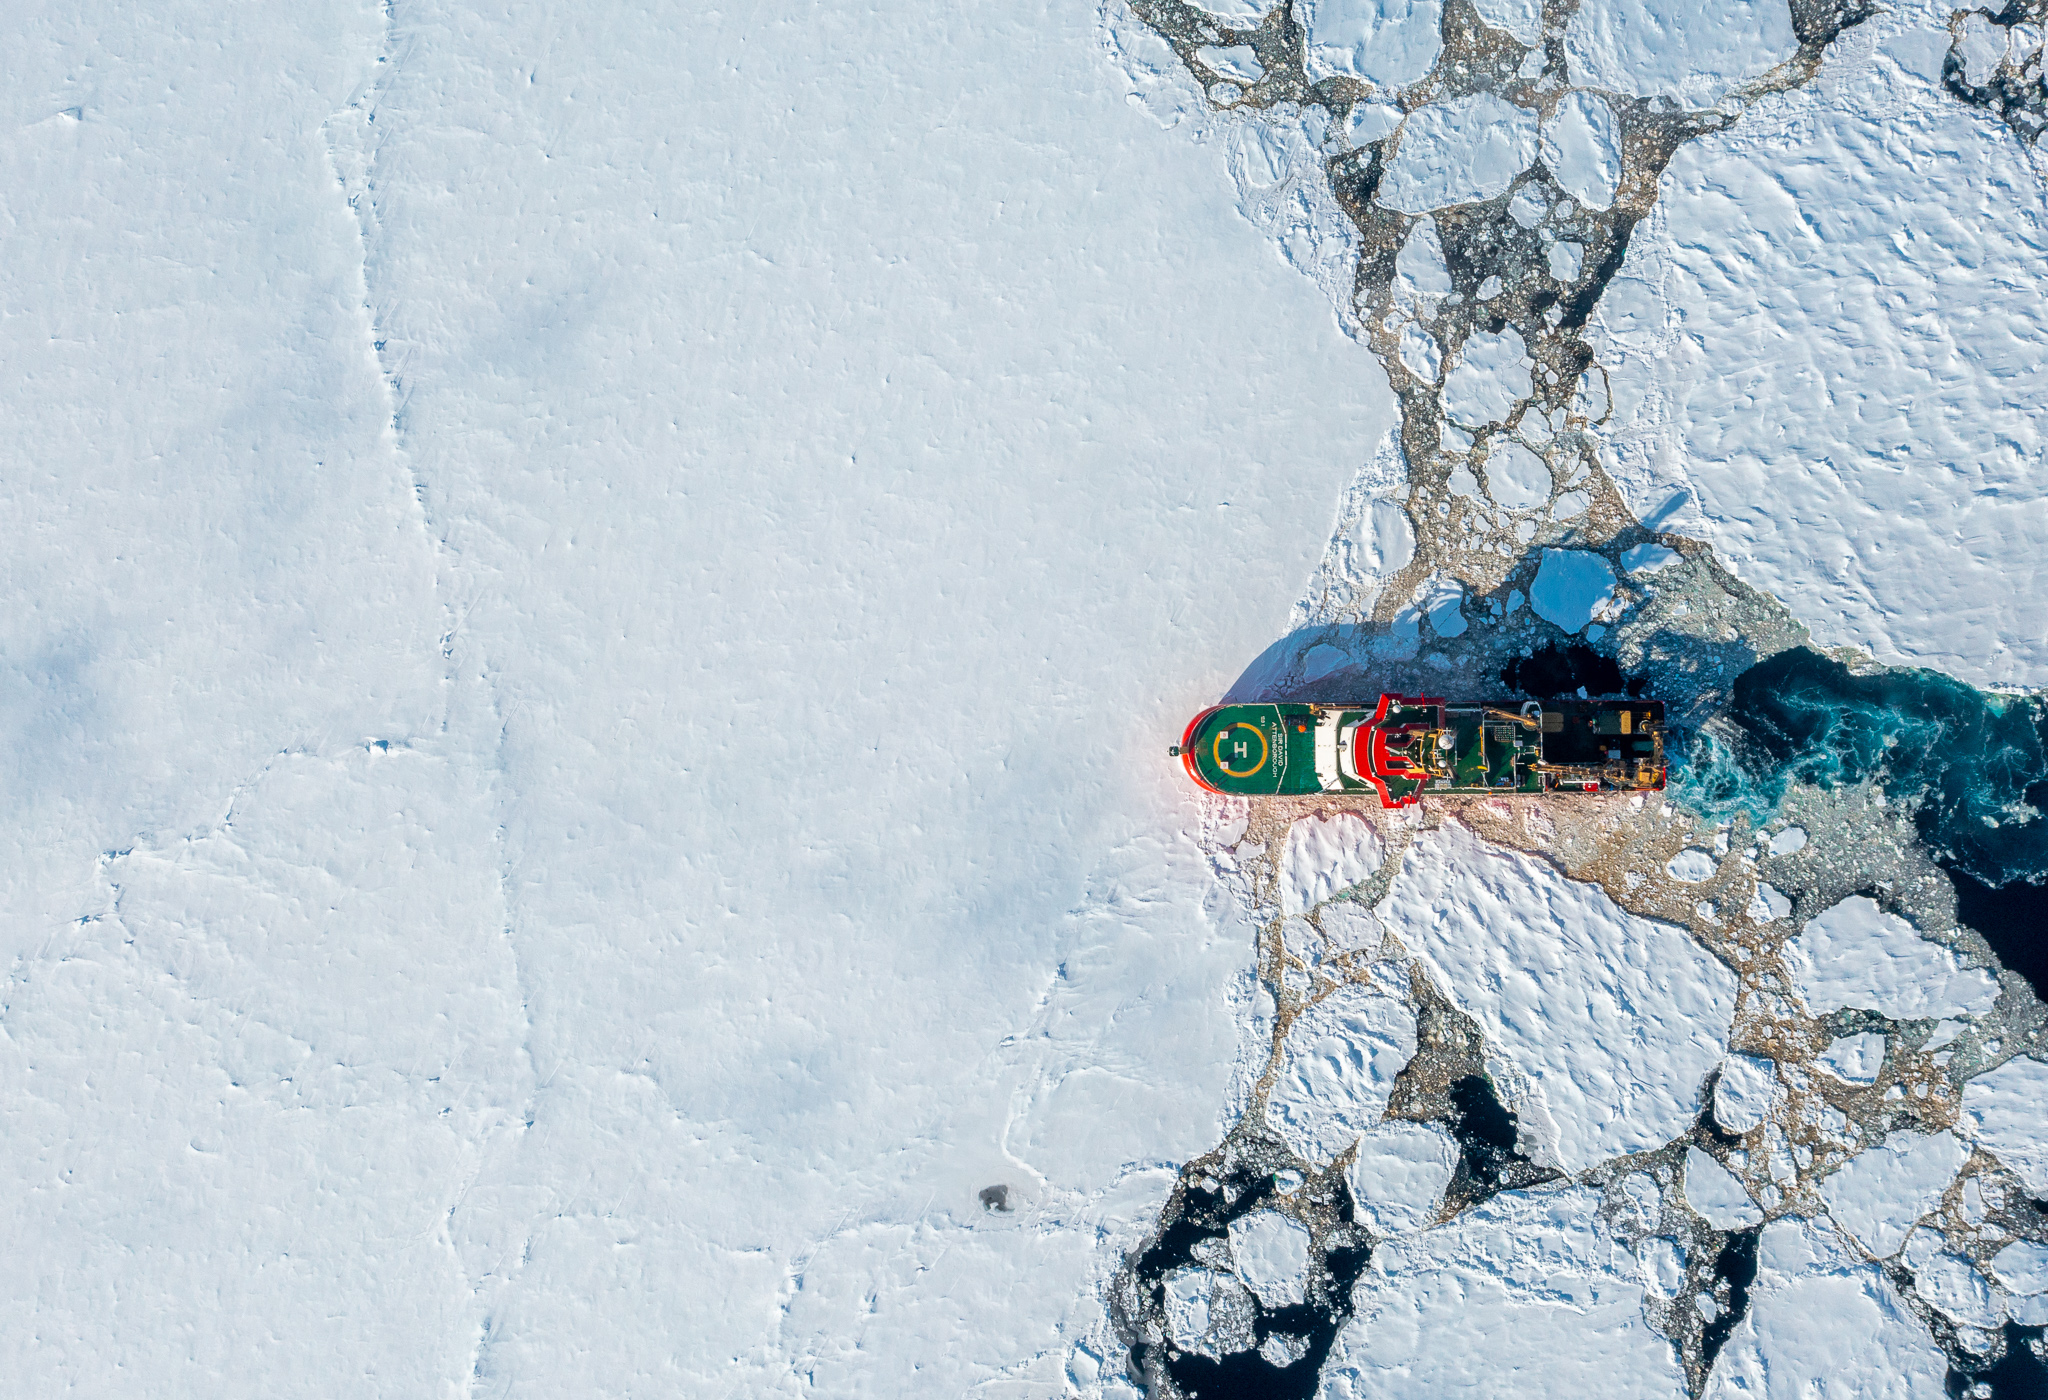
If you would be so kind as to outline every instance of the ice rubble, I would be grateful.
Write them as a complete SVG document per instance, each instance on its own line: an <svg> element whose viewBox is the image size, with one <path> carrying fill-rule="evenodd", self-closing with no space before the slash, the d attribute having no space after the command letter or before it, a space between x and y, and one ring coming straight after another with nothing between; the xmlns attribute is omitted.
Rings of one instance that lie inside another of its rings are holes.
<svg viewBox="0 0 2048 1400"><path fill-rule="evenodd" d="M1680 1135L1699 1110L1701 1085L1723 1056L1734 1006L1735 976L1680 928L1629 915L1596 886L1568 880L1543 860L1490 846L1454 820L1418 835L1375 914L1435 969L1440 986L1484 1027L1489 1044L1523 1076L1555 1127L1555 1151L1567 1170L1578 1170L1611 1156L1656 1146Z"/></svg>
<svg viewBox="0 0 2048 1400"><path fill-rule="evenodd" d="M1674 1349L1644 1322L1642 1278L1600 1214L1600 1192L1581 1188L1500 1195L1436 1229L1382 1244L1357 1287L1357 1311L1325 1366L1321 1395L1330 1400L1363 1400L1371 1395L1520 1394L1537 1375L1548 1394L1672 1398L1686 1391Z"/></svg>
<svg viewBox="0 0 2048 1400"><path fill-rule="evenodd" d="M1866 895L1849 896L1806 923L1785 948L1784 961L1807 1005L1820 1014L1849 1006L1875 1010L1893 1018L1930 1018L1947 1015L1978 1016L1990 1011L1998 996L1998 981L1985 969L1962 967L1953 951L1922 938L1907 920L1884 910Z"/></svg>

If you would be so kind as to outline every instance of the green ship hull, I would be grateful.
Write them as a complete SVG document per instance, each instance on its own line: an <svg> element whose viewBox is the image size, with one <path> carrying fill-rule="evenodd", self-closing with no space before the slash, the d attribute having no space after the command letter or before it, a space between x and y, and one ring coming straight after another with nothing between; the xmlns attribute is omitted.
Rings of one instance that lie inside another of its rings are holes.
<svg viewBox="0 0 2048 1400"><path fill-rule="evenodd" d="M1197 784L1213 792L1237 795L1375 794L1388 809L1413 805L1426 794L1652 791L1666 786L1663 703L1631 700L1468 703L1387 694L1373 704L1251 704L1214 706L1192 719L1172 752Z"/></svg>

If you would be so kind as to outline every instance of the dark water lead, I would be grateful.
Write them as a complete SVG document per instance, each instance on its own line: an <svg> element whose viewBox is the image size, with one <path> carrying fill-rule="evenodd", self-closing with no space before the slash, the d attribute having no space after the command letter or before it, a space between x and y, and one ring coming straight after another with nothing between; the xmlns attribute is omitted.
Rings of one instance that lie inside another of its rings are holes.
<svg viewBox="0 0 2048 1400"><path fill-rule="evenodd" d="M1706 1323L1702 1333L1701 1354L1704 1369L1709 1371L1733 1330L1746 1314L1749 1301L1749 1290L1758 1273L1758 1249L1761 1231L1760 1226L1728 1236L1715 1262L1713 1293L1719 1308L1716 1316Z"/></svg>
<svg viewBox="0 0 2048 1400"><path fill-rule="evenodd" d="M2044 1362L2044 1327L2024 1327L2008 1321L2004 1327L2004 1353L1996 1363L1983 1371L1964 1372L1951 1367L1947 1375L1946 1389L1948 1396L1970 1400L2048 1400L2048 1362Z"/></svg>
<svg viewBox="0 0 2048 1400"><path fill-rule="evenodd" d="M1590 697L1623 694L1641 698L1647 685L1647 677L1637 676L1625 681L1616 660L1579 641L1560 646L1553 643L1510 661L1500 674L1501 681L1521 692L1544 700L1583 688Z"/></svg>

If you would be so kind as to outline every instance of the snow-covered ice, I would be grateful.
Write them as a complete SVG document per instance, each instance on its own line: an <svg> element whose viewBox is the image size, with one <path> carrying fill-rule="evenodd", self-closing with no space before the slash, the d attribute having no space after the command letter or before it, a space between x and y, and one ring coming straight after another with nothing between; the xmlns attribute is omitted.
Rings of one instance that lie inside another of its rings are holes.
<svg viewBox="0 0 2048 1400"><path fill-rule="evenodd" d="M1263 77L1263 69L1257 58L1255 49L1246 45L1229 46L1207 46L1197 50L1197 59L1217 74L1246 83L1255 83Z"/></svg>
<svg viewBox="0 0 2048 1400"><path fill-rule="evenodd" d="M1785 948L1784 960L1808 1006L1819 1014L1851 1006L1898 1018L1930 1018L1943 1015L1978 1016L1990 1010L1998 996L1998 981L1985 969L1962 967L1953 951L1920 937L1911 924L1864 895L1848 897L1807 922Z"/></svg>
<svg viewBox="0 0 2048 1400"><path fill-rule="evenodd" d="M1764 1225L1759 1243L1757 1277L1751 1288L1748 1312L1731 1333L1707 1386L1708 1400L1916 1400L1943 1395L1948 1367L1939 1347L1877 1268L1854 1258L1823 1225L1789 1217Z"/></svg>
<svg viewBox="0 0 2048 1400"><path fill-rule="evenodd" d="M1301 914L1372 875L1384 861L1384 843L1371 825L1353 813L1301 818L1290 827L1280 864L1279 880L1283 914Z"/></svg>
<svg viewBox="0 0 2048 1400"><path fill-rule="evenodd" d="M2025 1182L2029 1190L2037 1196L2048 1196L2048 1139L2044 1139L2043 1125L2048 1123L2048 1062L2032 1056L2019 1056L1965 1084L1962 1099L1963 1116L1975 1139Z"/></svg>
<svg viewBox="0 0 2048 1400"><path fill-rule="evenodd" d="M1265 1210L1232 1221L1227 1235L1235 1270L1264 1306L1270 1309L1291 1306L1304 1300L1310 1257L1310 1234L1306 1227L1281 1211Z"/></svg>
<svg viewBox="0 0 2048 1400"><path fill-rule="evenodd" d="M1280 1069L1268 1100L1267 1117L1293 1150L1311 1162L1324 1163L1346 1150L1363 1132L1378 1122L1389 1101L1394 1079L1416 1052L1415 1015L1399 993L1406 986L1395 964L1377 964L1374 985L1345 984L1309 1008L1288 1031Z"/></svg>
<svg viewBox="0 0 2048 1400"><path fill-rule="evenodd" d="M1579 91L1565 96L1541 129L1541 155L1562 188L1589 207L1602 210L1611 207L1622 170L1620 149L1621 131L1611 108L1598 93Z"/></svg>
<svg viewBox="0 0 2048 1400"><path fill-rule="evenodd" d="M1815 1063L1844 1081L1855 1084L1869 1084L1875 1082L1883 1064L1887 1039L1882 1032L1861 1032L1834 1039L1815 1059Z"/></svg>
<svg viewBox="0 0 2048 1400"><path fill-rule="evenodd" d="M1714 1096L1715 1119L1726 1130L1740 1135L1760 1127L1779 1097L1778 1071L1775 1061L1735 1053L1723 1063Z"/></svg>
<svg viewBox="0 0 2048 1400"><path fill-rule="evenodd" d="M1667 0L1582 0L1566 31L1566 53L1575 80L1583 85L1641 96L1668 96L1691 108L1716 104L1730 88L1766 73L1798 49L1789 7L1766 0L1709 0L1705 3L1671 3Z"/></svg>
<svg viewBox="0 0 2048 1400"><path fill-rule="evenodd" d="M1410 114L1402 129L1398 148L1377 193L1378 200L1388 207L1410 213L1421 213L1491 198L1505 192L1536 155L1539 134L1536 113L1484 92L1430 104Z"/></svg>
<svg viewBox="0 0 2048 1400"><path fill-rule="evenodd" d="M1456 421L1476 427L1505 420L1516 402L1531 393L1530 365L1526 343L1516 330L1509 326L1498 333L1476 332L1468 338L1446 379L1441 396L1445 412Z"/></svg>
<svg viewBox="0 0 2048 1400"><path fill-rule="evenodd" d="M1942 1253L1915 1266L1914 1291L1925 1301L1958 1324L1983 1328L1997 1328L2006 1317L2002 1301L1969 1261L1951 1253Z"/></svg>
<svg viewBox="0 0 2048 1400"><path fill-rule="evenodd" d="M1701 883L1711 878L1717 869L1717 863L1711 853L1698 847L1688 847L1670 859L1666 864L1666 874L1676 881L1683 883Z"/></svg>
<svg viewBox="0 0 2048 1400"><path fill-rule="evenodd" d="M1457 1146L1439 1127L1390 1120L1363 1136L1347 1178L1362 1218L1382 1235L1422 1229L1433 1221L1456 1166Z"/></svg>
<svg viewBox="0 0 2048 1400"><path fill-rule="evenodd" d="M1876 1257L1886 1257L1898 1251L1912 1225L1936 1205L1970 1152L1950 1131L1931 1134L1900 1131L1891 1133L1882 1144L1859 1153L1822 1183L1820 1193L1834 1219Z"/></svg>
<svg viewBox="0 0 2048 1400"><path fill-rule="evenodd" d="M1388 90L1402 88L1427 74L1441 49L1441 0L1300 0L1293 14L1306 31L1305 70L1311 82L1331 77L1354 77Z"/></svg>
<svg viewBox="0 0 2048 1400"><path fill-rule="evenodd" d="M1497 503L1511 510L1525 510L1545 503L1550 497L1553 481L1549 467L1539 455L1517 440L1499 440L1486 459L1485 468L1489 493Z"/></svg>
<svg viewBox="0 0 2048 1400"><path fill-rule="evenodd" d="M2014 1295L2030 1296L2048 1293L2048 1246L2023 1240L2006 1245L1991 1261L1991 1266L2000 1283Z"/></svg>
<svg viewBox="0 0 2048 1400"><path fill-rule="evenodd" d="M1525 1076L1556 1127L1558 1158L1572 1171L1624 1152L1648 1149L1680 1135L1700 1110L1703 1081L1724 1055L1736 988L1733 975L1680 928L1628 914L1595 885L1570 881L1542 860L1490 846L1454 820L1417 836L1376 913L1382 922L1431 965L1443 989L1485 1029L1489 1044Z"/></svg>
<svg viewBox="0 0 2048 1400"><path fill-rule="evenodd" d="M1357 1311L1326 1364L1321 1394L1329 1399L1525 1394L1532 1377L1540 1377L1543 1394L1675 1400L1686 1392L1674 1350L1643 1319L1643 1277L1599 1214L1600 1193L1580 1188L1498 1196L1439 1228L1381 1244L1355 1292Z"/></svg>
<svg viewBox="0 0 2048 1400"><path fill-rule="evenodd" d="M1743 1229L1758 1224L1764 1217L1739 1180L1712 1156L1694 1146L1687 1149L1684 1166L1684 1193L1687 1203L1714 1228L1725 1230Z"/></svg>
<svg viewBox="0 0 2048 1400"><path fill-rule="evenodd" d="M1530 603L1538 615L1567 632L1578 632L1594 619L1605 616L1605 609L1612 597L1616 579L1611 565L1601 556L1583 550L1545 549L1536 578L1530 590Z"/></svg>

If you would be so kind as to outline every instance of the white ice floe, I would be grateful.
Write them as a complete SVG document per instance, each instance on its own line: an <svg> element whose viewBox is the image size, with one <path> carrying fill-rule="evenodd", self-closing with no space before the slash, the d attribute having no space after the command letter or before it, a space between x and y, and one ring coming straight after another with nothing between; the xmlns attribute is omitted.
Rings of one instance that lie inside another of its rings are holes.
<svg viewBox="0 0 2048 1400"><path fill-rule="evenodd" d="M1345 984L1311 1007L1291 1026L1284 1045L1280 1069L1268 1100L1267 1118L1295 1152L1318 1165L1333 1159L1379 1120L1386 1107L1394 1080L1416 1049L1414 1013L1402 996L1406 979L1395 964L1375 964L1372 972L1384 985Z"/></svg>
<svg viewBox="0 0 2048 1400"><path fill-rule="evenodd" d="M1559 1158L1570 1171L1679 1136L1699 1110L1702 1082L1723 1056L1735 999L1735 976L1678 927L1637 917L1619 908L1598 886L1569 880L1544 861L1491 846L1449 819L1440 829L1419 834L1376 912L1382 922L1431 964L1442 988L1483 1026L1490 1046L1525 1076L1557 1127Z"/></svg>
<svg viewBox="0 0 2048 1400"><path fill-rule="evenodd" d="M1887 1257L1897 1251L1914 1223L1935 1206L1969 1154L1969 1149L1948 1131L1930 1135L1901 1131L1891 1133L1881 1145L1863 1151L1824 1181L1819 1191L1835 1221L1852 1235L1874 1256Z"/></svg>
<svg viewBox="0 0 2048 1400"><path fill-rule="evenodd" d="M1886 1048L1886 1036L1880 1032L1862 1032L1834 1039L1815 1059L1815 1064L1848 1083L1866 1085L1874 1082L1882 1066Z"/></svg>
<svg viewBox="0 0 2048 1400"><path fill-rule="evenodd" d="M1822 1014L1847 1007L1872 1010L1894 1018L1929 1018L1946 1015L1979 1016L1991 1010L1998 996L1998 981L1984 969L1963 967L1952 950L1922 938L1908 921L1884 910L1869 897L1851 895L1806 923L1784 949L1785 963L1809 1009Z"/></svg>
<svg viewBox="0 0 2048 1400"><path fill-rule="evenodd" d="M1474 9L1485 23L1510 34L1524 44L1535 44L1541 32L1542 0L1474 0Z"/></svg>
<svg viewBox="0 0 2048 1400"><path fill-rule="evenodd" d="M2002 1324L2006 1315L2003 1300L1967 1260L1952 1253L1943 1252L1915 1265L1914 1290L1922 1299L1960 1325L1994 1329Z"/></svg>
<svg viewBox="0 0 2048 1400"><path fill-rule="evenodd" d="M1231 22L1235 27L1246 28L1257 26L1274 7L1278 0L1199 0L1196 7L1216 17Z"/></svg>
<svg viewBox="0 0 2048 1400"><path fill-rule="evenodd" d="M1566 51L1574 80L1580 84L1644 97L1667 96L1688 107L1712 106L1731 88L1761 75L1795 53L1798 46L1787 5L1769 0L1709 0L1705 3L1665 0L1586 0L1576 10L1566 32Z"/></svg>
<svg viewBox="0 0 2048 1400"><path fill-rule="evenodd" d="M1763 1227L1748 1311L1731 1333L1709 1378L1705 1394L1709 1400L1918 1400L1941 1395L1948 1368L1944 1354L1878 1268L1853 1257L1824 1225L1788 1217Z"/></svg>
<svg viewBox="0 0 2048 1400"><path fill-rule="evenodd" d="M1761 1222L1763 1215L1738 1179L1719 1162L1696 1146L1687 1149L1684 1171L1684 1194L1689 1205L1715 1229L1729 1230L1746 1228Z"/></svg>
<svg viewBox="0 0 2048 1400"><path fill-rule="evenodd" d="M1538 144L1537 114L1486 92L1430 104L1407 116L1396 151L1375 196L1379 204L1408 213L1420 213L1492 198L1505 192L1535 158Z"/></svg>
<svg viewBox="0 0 2048 1400"><path fill-rule="evenodd" d="M1388 91L1406 86L1427 74L1441 49L1441 0L1301 0L1293 13L1306 30L1305 69L1311 83L1332 77L1356 77Z"/></svg>
<svg viewBox="0 0 2048 1400"><path fill-rule="evenodd" d="M1444 1192L1454 1172L1458 1153L1456 1145L1442 1130L1423 1124L1387 1120L1361 1139L1347 1178L1362 1218L1379 1234L1394 1234L1423 1228L1433 1222Z"/></svg>
<svg viewBox="0 0 2048 1400"><path fill-rule="evenodd" d="M1370 876L1384 861L1385 845L1376 831L1363 819L1349 812L1302 818L1290 826L1280 863L1279 882L1282 911L1284 915L1299 915Z"/></svg>
<svg viewBox="0 0 2048 1400"><path fill-rule="evenodd" d="M1521 511L1543 504L1549 499L1553 484L1552 473L1542 457L1521 443L1510 438L1497 440L1485 463L1488 491L1498 504L1510 510Z"/></svg>
<svg viewBox="0 0 2048 1400"><path fill-rule="evenodd" d="M1681 491L1698 505L1698 530L1741 578L1780 597L1822 646L1859 645L1885 664L1931 666L1974 683L2048 684L2048 630L2039 626L2038 600L2048 593L2048 361L2048 202L2025 148L2001 125L1942 89L1949 8L1881 13L1861 29L1857 66L1836 45L1818 83L1756 106L1739 122L1683 146L1661 179L1659 213L1643 223L1596 319L1628 449L1616 481L1644 514Z"/></svg>
<svg viewBox="0 0 2048 1400"><path fill-rule="evenodd" d="M1345 133L1347 144L1356 147L1363 147L1383 138L1399 127L1403 114L1399 108L1381 103L1360 102L1355 104L1346 118Z"/></svg>
<svg viewBox="0 0 2048 1400"><path fill-rule="evenodd" d="M1239 1276L1267 1309L1291 1306L1304 1301L1311 1250L1311 1234L1303 1224L1283 1212L1268 1209L1243 1216L1229 1223L1228 1238L1232 1261Z"/></svg>
<svg viewBox="0 0 2048 1400"><path fill-rule="evenodd" d="M1746 909L1746 917L1754 923L1767 923L1788 917L1794 908L1792 902L1769 883L1760 881L1757 886Z"/></svg>
<svg viewBox="0 0 2048 1400"><path fill-rule="evenodd" d="M1588 207L1604 210L1611 206L1622 170L1619 125L1610 107L1597 93L1581 91L1565 96L1542 128L1541 156L1561 187Z"/></svg>
<svg viewBox="0 0 2048 1400"><path fill-rule="evenodd" d="M1733 1053L1724 1062L1714 1095L1715 1120L1727 1131L1741 1135L1760 1127L1781 1094L1776 1061Z"/></svg>
<svg viewBox="0 0 2048 1400"><path fill-rule="evenodd" d="M1529 396L1532 382L1526 343L1510 325L1497 334L1480 331L1470 335L1459 352L1441 393L1444 410L1455 421L1474 427L1504 421L1518 401Z"/></svg>
<svg viewBox="0 0 2048 1400"><path fill-rule="evenodd" d="M2008 1245L1992 1258L1991 1266L1999 1281L2008 1291L2017 1296L2048 1294L2048 1247L2035 1242L2022 1240Z"/></svg>
<svg viewBox="0 0 2048 1400"><path fill-rule="evenodd" d="M1577 280L1582 269L1584 249L1582 243L1566 240L1561 240L1551 245L1547 255L1547 264L1553 279L1562 283L1570 283Z"/></svg>
<svg viewBox="0 0 2048 1400"><path fill-rule="evenodd" d="M1643 1279L1648 1288L1664 1298L1674 1297L1683 1283L1685 1274L1685 1251L1678 1241L1668 1236L1657 1236L1644 1239L1638 1247L1637 1256Z"/></svg>
<svg viewBox="0 0 2048 1400"><path fill-rule="evenodd" d="M1411 229L1396 258L1396 275L1392 289L1397 303L1424 314L1433 309L1436 302L1450 294L1453 287L1442 251L1440 237L1433 218L1423 218Z"/></svg>
<svg viewBox="0 0 2048 1400"><path fill-rule="evenodd" d="M2048 1064L2031 1056L2020 1056L1966 1083L1961 1100L1964 1116L1977 1141L2019 1177L2035 1196L2048 1196L2048 1138L2044 1138L2044 1125L2048 1125Z"/></svg>
<svg viewBox="0 0 2048 1400"><path fill-rule="evenodd" d="M1708 851L1694 846L1681 851L1665 864L1666 873L1673 879L1682 883L1699 883L1711 878L1717 868L1717 862Z"/></svg>
<svg viewBox="0 0 2048 1400"><path fill-rule="evenodd" d="M1594 619L1604 617L1617 581L1610 564L1601 556L1582 550L1545 549L1530 595L1530 603L1538 615L1567 632L1578 632Z"/></svg>
<svg viewBox="0 0 2048 1400"><path fill-rule="evenodd" d="M1601 1217L1599 1191L1578 1188L1546 1193L1504 1193L1438 1228L1383 1243L1354 1291L1355 1311L1325 1365L1320 1394L1327 1400L1361 1400L1381 1396L1506 1395L1600 1396L1605 1400L1677 1400L1686 1390L1675 1349L1647 1326L1642 1309L1645 1285L1634 1260Z"/></svg>
<svg viewBox="0 0 2048 1400"><path fill-rule="evenodd" d="M1258 82L1264 75L1264 70L1257 57L1255 49L1247 45L1229 46L1205 46L1196 51L1197 60L1219 75L1249 84Z"/></svg>
<svg viewBox="0 0 2048 1400"><path fill-rule="evenodd" d="M1674 551L1660 544L1652 542L1636 546L1622 553L1621 562L1624 569L1632 574L1654 573L1680 561L1682 557Z"/></svg>
<svg viewBox="0 0 2048 1400"><path fill-rule="evenodd" d="M1257 1310L1249 1291L1233 1273L1197 1266L1186 1266L1168 1273L1164 1279L1165 1309L1169 1333L1180 1348L1216 1358L1249 1349L1254 1345Z"/></svg>
<svg viewBox="0 0 2048 1400"><path fill-rule="evenodd" d="M1768 848L1772 855L1788 855L1803 849L1808 843L1808 837L1803 827L1795 826L1786 827L1772 836Z"/></svg>
<svg viewBox="0 0 2048 1400"><path fill-rule="evenodd" d="M1622 1187L1635 1217L1637 1229L1654 1229L1661 1217L1663 1191L1658 1182L1648 1172L1633 1172L1623 1180Z"/></svg>
<svg viewBox="0 0 2048 1400"><path fill-rule="evenodd" d="M1441 350L1433 335L1418 323L1409 322L1403 326L1398 344L1398 356L1404 367L1426 383L1432 384L1436 382L1441 362Z"/></svg>

